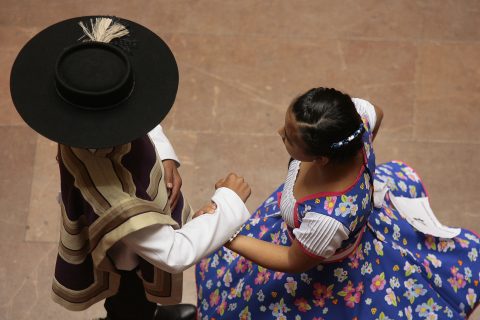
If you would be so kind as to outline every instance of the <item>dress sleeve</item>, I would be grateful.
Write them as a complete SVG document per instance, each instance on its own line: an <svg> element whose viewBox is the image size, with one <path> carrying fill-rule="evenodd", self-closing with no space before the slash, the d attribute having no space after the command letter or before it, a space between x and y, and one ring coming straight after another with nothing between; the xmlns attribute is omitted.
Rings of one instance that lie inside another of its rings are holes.
<svg viewBox="0 0 480 320"><path fill-rule="evenodd" d="M349 238L349 230L338 221L326 215L313 212L308 212L305 216L299 228L294 229L293 233L298 241L304 249L305 253L315 258L325 259L331 256L340 248L343 241Z"/></svg>
<svg viewBox="0 0 480 320"><path fill-rule="evenodd" d="M154 144L161 159L164 160L170 159L176 161L178 166L180 166L180 162L170 142L166 136L161 125L157 125L155 128L148 133Z"/></svg>
<svg viewBox="0 0 480 320"><path fill-rule="evenodd" d="M371 128L372 131L375 126L377 118L374 106L369 102L369 101L357 98L352 98L352 100L358 113L363 117L366 118L369 124L370 130Z"/></svg>
<svg viewBox="0 0 480 320"><path fill-rule="evenodd" d="M123 244L135 253L159 268L172 273L179 273L196 263L202 258L216 250L228 241L231 236L243 225L250 215L245 205L235 192L227 188L218 188L212 199L217 205L216 211L212 214L204 214L188 222L180 229L176 230L167 225L155 225L133 232L122 239ZM113 256L118 268L120 260Z"/></svg>

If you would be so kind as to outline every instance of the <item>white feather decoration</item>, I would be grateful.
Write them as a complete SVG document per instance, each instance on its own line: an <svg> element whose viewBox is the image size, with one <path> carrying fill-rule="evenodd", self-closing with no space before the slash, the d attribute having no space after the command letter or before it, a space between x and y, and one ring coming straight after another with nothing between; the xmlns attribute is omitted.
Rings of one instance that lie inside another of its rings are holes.
<svg viewBox="0 0 480 320"><path fill-rule="evenodd" d="M100 42L109 43L114 39L122 37L129 34L128 29L123 25L117 22L115 22L110 18L101 17L103 18L95 18L95 23L92 18L90 21L91 27L91 31L83 22L79 22L80 27L83 29L84 35L82 38L86 36L91 41L96 41Z"/></svg>

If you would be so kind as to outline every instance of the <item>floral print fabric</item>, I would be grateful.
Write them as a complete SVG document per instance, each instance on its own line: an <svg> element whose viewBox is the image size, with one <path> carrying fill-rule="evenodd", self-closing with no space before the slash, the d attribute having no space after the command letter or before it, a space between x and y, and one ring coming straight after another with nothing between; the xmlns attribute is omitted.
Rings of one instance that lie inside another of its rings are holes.
<svg viewBox="0 0 480 320"><path fill-rule="evenodd" d="M439 239L419 233L397 212L388 199L382 208L376 208L370 217L361 243L353 253L342 261L320 265L302 274L289 274L268 270L251 262L227 249L223 248L201 261L196 268L199 319L347 319L462 319L473 310L480 296L479 279L480 265L478 255L480 248L480 239L473 233L463 229L460 235L452 239ZM282 186L255 213L245 225L241 233L280 245L291 245L285 222L279 217L265 217L279 210L274 198ZM401 163L388 163L385 168L408 168ZM414 185L419 195L424 192L420 185ZM408 177L408 189L412 185ZM383 165L378 168L379 174Z"/></svg>
<svg viewBox="0 0 480 320"><path fill-rule="evenodd" d="M354 222L357 216L366 218L366 229L359 244L353 252L341 261L320 264L316 267L301 274L289 274L266 269L225 248L220 249L196 265L196 279L198 291L198 318L203 320L220 319L290 319L295 320L386 319L464 319L478 303L480 295L480 262L479 258L480 240L476 234L464 229L457 237L450 239L437 238L416 231L394 207L387 194L380 209L370 206L371 195L366 188L367 177L362 177L348 193L341 195L314 197L299 205L300 221L302 208L308 206L311 211L341 218L350 218L349 230L358 230L361 221ZM284 219L275 214L280 211L276 195L284 189L282 184L258 209L244 226L241 234L286 246L292 245ZM374 178L386 183L394 195L413 198L427 195L417 174L403 162L393 161L376 167ZM366 142L367 168L373 168L371 140Z"/></svg>

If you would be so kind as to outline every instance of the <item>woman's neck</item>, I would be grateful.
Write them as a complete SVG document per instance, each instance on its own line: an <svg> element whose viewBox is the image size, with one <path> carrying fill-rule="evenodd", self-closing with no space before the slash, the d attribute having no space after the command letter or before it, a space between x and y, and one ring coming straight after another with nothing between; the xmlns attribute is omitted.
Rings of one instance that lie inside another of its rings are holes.
<svg viewBox="0 0 480 320"><path fill-rule="evenodd" d="M344 190L354 183L363 164L363 155L360 153L350 160L343 162L330 162L325 165L315 162L302 162L295 186L294 193L297 199L301 198L307 195L322 192L336 192Z"/></svg>

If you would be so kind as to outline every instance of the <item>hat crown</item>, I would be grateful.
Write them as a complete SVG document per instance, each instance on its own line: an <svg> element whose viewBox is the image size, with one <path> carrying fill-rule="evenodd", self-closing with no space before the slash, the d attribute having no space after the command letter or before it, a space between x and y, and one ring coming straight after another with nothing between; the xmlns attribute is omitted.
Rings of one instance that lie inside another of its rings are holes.
<svg viewBox="0 0 480 320"><path fill-rule="evenodd" d="M133 21L115 17L82 16L60 21L41 31L28 41L18 54L12 67L10 79L10 92L16 109L24 121L38 133L55 142L77 148L107 148L130 142L146 134L162 121L172 107L176 96L179 80L178 69L175 58L165 42L151 30Z"/></svg>
<svg viewBox="0 0 480 320"><path fill-rule="evenodd" d="M55 69L55 81L57 92L64 100L75 106L86 109L99 110L114 107L129 97L133 89L134 83L134 78L129 60L125 53L119 48L113 45L105 43L93 41L87 41L66 48L58 57Z"/></svg>

